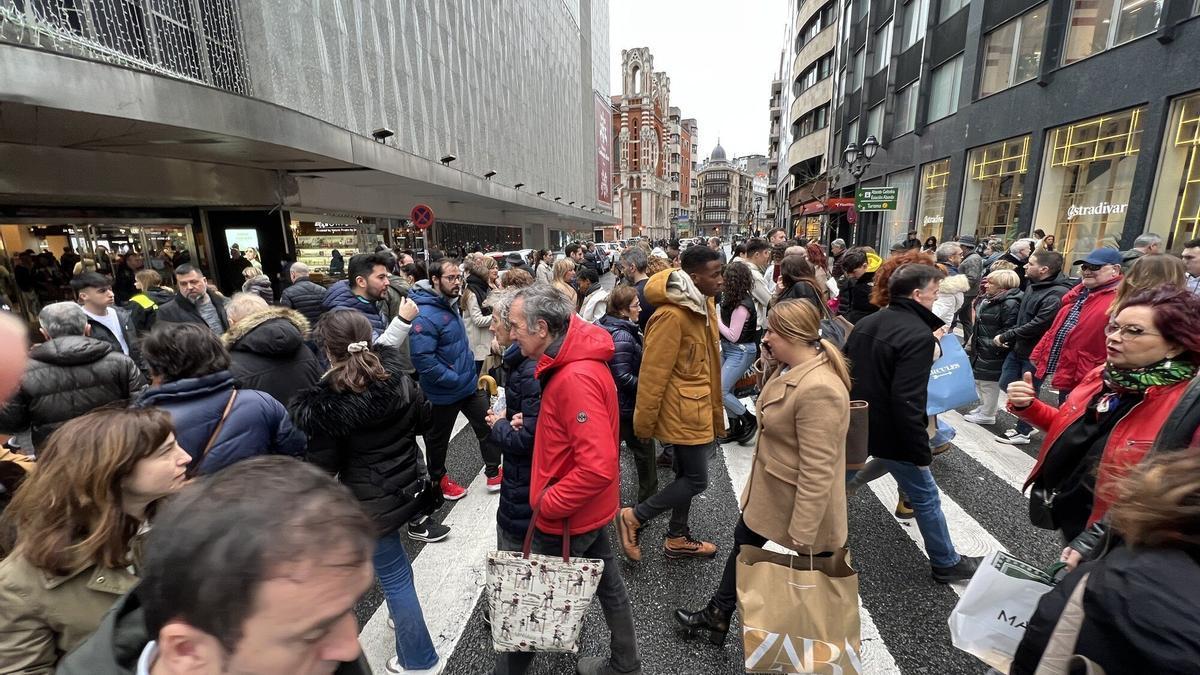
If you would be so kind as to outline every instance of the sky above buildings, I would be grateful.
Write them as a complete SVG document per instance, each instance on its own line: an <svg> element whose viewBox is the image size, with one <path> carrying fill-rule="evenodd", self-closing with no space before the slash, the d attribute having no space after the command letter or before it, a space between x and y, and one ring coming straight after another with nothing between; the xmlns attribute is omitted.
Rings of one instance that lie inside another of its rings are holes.
<svg viewBox="0 0 1200 675"><path fill-rule="evenodd" d="M655 71L665 71L671 79L670 105L680 107L684 116L697 118L700 140L700 162L707 158L719 138L729 156L766 153L768 140L770 84L778 72L786 25L788 0L610 0L611 94L621 94L621 50L647 46L653 55Z"/></svg>

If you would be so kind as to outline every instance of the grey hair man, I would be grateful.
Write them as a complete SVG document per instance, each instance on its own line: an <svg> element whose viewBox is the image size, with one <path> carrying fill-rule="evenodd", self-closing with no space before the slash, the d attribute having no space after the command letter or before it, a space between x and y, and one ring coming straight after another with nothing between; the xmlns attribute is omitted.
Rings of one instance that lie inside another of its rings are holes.
<svg viewBox="0 0 1200 675"><path fill-rule="evenodd" d="M645 296L645 288L649 278L646 273L649 257L645 249L641 246L629 246L620 253L619 264L626 278L637 291L639 302L642 309L637 322L643 333L649 320L655 309L654 305L648 302Z"/></svg>
<svg viewBox="0 0 1200 675"><path fill-rule="evenodd" d="M235 293L226 306L226 312L231 328L241 320L251 315L269 308L268 303L259 295L248 292Z"/></svg>
<svg viewBox="0 0 1200 675"><path fill-rule="evenodd" d="M570 303L551 286L537 285L521 289L509 307L506 320L510 338L518 345L523 356L538 363L537 372L543 387L538 416L528 494L535 513L532 549L539 554L555 554L562 550L562 531L569 526L571 555L605 561L597 593L610 633L610 657L581 657L576 672L588 675L641 672L631 606L606 528L619 507L619 417L616 393L608 363L615 351L608 331L579 319ZM498 653L496 673L526 672L535 655L530 652Z"/></svg>
<svg viewBox="0 0 1200 675"><path fill-rule="evenodd" d="M1136 238L1133 243L1133 247L1129 250L1122 252L1122 270L1124 274L1128 273L1134 262L1142 256L1162 253L1163 238L1159 235L1154 233L1144 233Z"/></svg>
<svg viewBox="0 0 1200 675"><path fill-rule="evenodd" d="M105 341L91 337L91 327L82 308L73 302L59 302L45 306L38 315L41 330L47 341L34 347L29 354L29 362L18 391L0 411L0 432L16 435L29 430L34 448L42 446L49 434L68 420L110 403L135 398L146 386L146 380L134 361Z"/></svg>

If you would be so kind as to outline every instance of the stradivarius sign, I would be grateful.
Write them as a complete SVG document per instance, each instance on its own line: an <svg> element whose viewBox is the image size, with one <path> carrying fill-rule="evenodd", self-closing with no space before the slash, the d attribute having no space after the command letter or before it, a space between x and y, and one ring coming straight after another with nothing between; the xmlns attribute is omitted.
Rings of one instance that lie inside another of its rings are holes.
<svg viewBox="0 0 1200 675"><path fill-rule="evenodd" d="M1079 216L1090 215L1124 214L1127 211L1128 205L1104 202L1100 202L1099 204L1087 206L1083 206L1071 205L1067 210L1066 216L1069 221Z"/></svg>

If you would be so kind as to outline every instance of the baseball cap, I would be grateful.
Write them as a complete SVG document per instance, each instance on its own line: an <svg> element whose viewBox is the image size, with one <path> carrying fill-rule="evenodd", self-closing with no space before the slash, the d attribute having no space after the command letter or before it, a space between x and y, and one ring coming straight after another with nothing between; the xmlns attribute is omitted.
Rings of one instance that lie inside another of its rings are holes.
<svg viewBox="0 0 1200 675"><path fill-rule="evenodd" d="M1121 253L1115 249L1107 248L1098 248L1089 253L1086 257L1075 261L1074 264L1078 264L1085 263L1093 265L1118 265L1122 264L1123 260Z"/></svg>

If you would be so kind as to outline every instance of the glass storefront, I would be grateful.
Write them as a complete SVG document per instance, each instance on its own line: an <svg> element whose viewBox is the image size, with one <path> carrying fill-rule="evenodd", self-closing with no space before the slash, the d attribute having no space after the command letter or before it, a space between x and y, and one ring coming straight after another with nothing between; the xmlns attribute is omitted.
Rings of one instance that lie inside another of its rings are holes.
<svg viewBox="0 0 1200 675"><path fill-rule="evenodd" d="M1023 136L974 149L969 153L959 234L973 234L981 241L992 236L1002 236L1007 243L1015 240L1018 228L1018 214L1023 196L1023 183L1029 164L1030 136Z"/></svg>
<svg viewBox="0 0 1200 675"><path fill-rule="evenodd" d="M1175 101L1164 137L1164 146L1155 194L1150 208L1149 230L1164 237L1166 248L1176 252L1181 251L1184 242L1200 237L1200 92Z"/></svg>
<svg viewBox="0 0 1200 675"><path fill-rule="evenodd" d="M919 205L916 223L919 237L922 242L932 235L941 239L942 229L944 221L950 171L950 158L923 165L921 172Z"/></svg>
<svg viewBox="0 0 1200 675"><path fill-rule="evenodd" d="M1049 134L1033 229L1040 229L1056 235L1059 250L1071 261L1102 245L1118 246L1127 213L1144 122L1144 108L1137 108L1090 119L1053 129Z"/></svg>
<svg viewBox="0 0 1200 675"><path fill-rule="evenodd" d="M904 240L909 230L913 229L912 213L913 209L913 188L915 173L913 169L903 171L891 174L887 177L886 186L897 187L897 201L894 210L882 212L882 232L881 243L885 250L891 243Z"/></svg>

